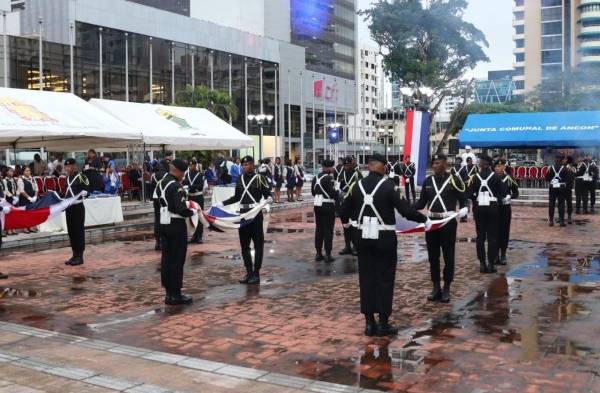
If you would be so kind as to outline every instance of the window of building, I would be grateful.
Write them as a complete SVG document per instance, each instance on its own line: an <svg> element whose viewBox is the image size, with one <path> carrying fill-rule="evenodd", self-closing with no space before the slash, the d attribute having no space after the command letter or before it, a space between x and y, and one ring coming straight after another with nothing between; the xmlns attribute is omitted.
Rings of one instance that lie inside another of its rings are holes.
<svg viewBox="0 0 600 393"><path fill-rule="evenodd" d="M515 81L515 86L517 90L523 90L525 88L524 81Z"/></svg>
<svg viewBox="0 0 600 393"><path fill-rule="evenodd" d="M562 71L562 65L558 64L554 65L542 65L541 69L542 71L542 78L549 78L558 76Z"/></svg>
<svg viewBox="0 0 600 393"><path fill-rule="evenodd" d="M524 0L515 0L515 5L516 7L520 7L524 5Z"/></svg>
<svg viewBox="0 0 600 393"><path fill-rule="evenodd" d="M516 48L524 48L525 44L525 40L523 39L517 39L516 41L515 39Z"/></svg>
<svg viewBox="0 0 600 393"><path fill-rule="evenodd" d="M600 11L600 4L589 4L585 5L582 5L581 7L581 11L582 13L587 12Z"/></svg>
<svg viewBox="0 0 600 393"><path fill-rule="evenodd" d="M562 49L562 35L558 35L560 36L552 36L542 37L542 50L557 49Z"/></svg>
<svg viewBox="0 0 600 393"><path fill-rule="evenodd" d="M541 18L542 22L549 21L561 21L562 19L562 7L553 7L551 8L543 8L541 11Z"/></svg>
<svg viewBox="0 0 600 393"><path fill-rule="evenodd" d="M516 25L515 28L515 33L518 34L524 34L524 25Z"/></svg>
<svg viewBox="0 0 600 393"><path fill-rule="evenodd" d="M542 0L542 7L549 7L562 6L562 0Z"/></svg>
<svg viewBox="0 0 600 393"><path fill-rule="evenodd" d="M519 76L523 76L524 74L524 67L517 67L516 66L514 75Z"/></svg>
<svg viewBox="0 0 600 393"><path fill-rule="evenodd" d="M542 51L541 54L541 59L542 64L549 63L562 63L562 50L552 50L548 51Z"/></svg>
<svg viewBox="0 0 600 393"><path fill-rule="evenodd" d="M554 22L542 23L542 35L547 35L562 34L562 22L558 21L560 22Z"/></svg>
<svg viewBox="0 0 600 393"><path fill-rule="evenodd" d="M524 12L522 11L516 11L518 12L514 12L514 19L517 20L523 20L524 18Z"/></svg>
<svg viewBox="0 0 600 393"><path fill-rule="evenodd" d="M516 53L515 56L515 61L518 62L524 62L525 60L525 53Z"/></svg>

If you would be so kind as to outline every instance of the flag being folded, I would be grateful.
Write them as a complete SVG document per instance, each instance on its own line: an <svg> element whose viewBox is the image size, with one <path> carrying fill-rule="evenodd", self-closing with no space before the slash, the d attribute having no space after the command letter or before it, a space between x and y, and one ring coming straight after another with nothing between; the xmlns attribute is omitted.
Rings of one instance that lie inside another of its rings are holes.
<svg viewBox="0 0 600 393"><path fill-rule="evenodd" d="M248 212L242 213L233 213L221 207L212 206L207 212L202 212L199 215L199 221L206 227L210 227L219 231L223 231L237 229L251 223L254 219L268 203L266 200L262 200L261 203Z"/></svg>
<svg viewBox="0 0 600 393"><path fill-rule="evenodd" d="M6 200L2 199L0 203L2 210L0 214L3 230L12 230L29 228L37 226L45 222L49 219L61 213L71 206L83 202L82 197L86 191L82 191L81 193L71 198L62 200L55 192L50 192L35 202L25 207L12 207Z"/></svg>
<svg viewBox="0 0 600 393"><path fill-rule="evenodd" d="M412 221L408 220L396 212L396 230L397 234L404 234L421 233L425 232L425 224ZM432 226L429 232L437 230L443 227L449 222L454 219L458 216L459 212L454 212L449 217L439 220L432 220Z"/></svg>

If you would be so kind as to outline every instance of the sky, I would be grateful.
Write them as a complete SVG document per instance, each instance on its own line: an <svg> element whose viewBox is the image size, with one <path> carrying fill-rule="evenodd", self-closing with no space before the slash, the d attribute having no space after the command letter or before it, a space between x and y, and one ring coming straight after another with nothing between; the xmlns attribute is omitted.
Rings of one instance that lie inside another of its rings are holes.
<svg viewBox="0 0 600 393"><path fill-rule="evenodd" d="M465 20L471 22L484 33L489 44L489 48L485 49L490 61L489 63L480 63L475 70L465 77L487 78L487 70L492 70L511 69L514 57L513 53L514 43L512 39L513 34L512 19L512 0L468 0L469 5L465 13ZM377 48L376 44L371 40L367 24L359 16L359 45L370 47ZM358 0L358 9L364 9L369 8L372 0Z"/></svg>

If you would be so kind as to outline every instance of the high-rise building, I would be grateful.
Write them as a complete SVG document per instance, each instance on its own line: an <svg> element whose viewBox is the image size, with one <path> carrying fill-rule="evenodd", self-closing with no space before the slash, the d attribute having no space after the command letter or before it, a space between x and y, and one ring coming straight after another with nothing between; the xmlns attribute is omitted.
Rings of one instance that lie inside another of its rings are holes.
<svg viewBox="0 0 600 393"><path fill-rule="evenodd" d="M368 48L361 48L360 52L358 69L359 71L358 80L359 82L357 91L358 111L355 117L351 117L350 125L351 129L350 134L350 140L360 142L374 142L377 138L377 116L380 106L379 98L380 66L380 60L376 50Z"/></svg>
<svg viewBox="0 0 600 393"><path fill-rule="evenodd" d="M489 71L487 79L476 80L474 87L474 98L477 103L505 103L510 102L513 98L513 93L515 89L515 84L512 78L513 78L514 70L499 70L497 71Z"/></svg>
<svg viewBox="0 0 600 393"><path fill-rule="evenodd" d="M592 66L600 62L600 1L586 0L514 0L513 15L515 49L514 69L515 95L522 94L530 91L540 84L553 79L563 71L577 67Z"/></svg>
<svg viewBox="0 0 600 393"><path fill-rule="evenodd" d="M169 1L161 0L128 0L136 3L153 7L167 11L172 12L183 15L190 16L190 0L167 0Z"/></svg>

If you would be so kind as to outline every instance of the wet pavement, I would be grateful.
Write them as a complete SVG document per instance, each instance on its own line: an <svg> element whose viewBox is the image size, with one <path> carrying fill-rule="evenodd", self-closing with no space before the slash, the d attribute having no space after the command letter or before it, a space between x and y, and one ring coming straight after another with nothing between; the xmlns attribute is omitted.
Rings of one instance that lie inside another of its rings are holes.
<svg viewBox="0 0 600 393"><path fill-rule="evenodd" d="M600 313L600 239L590 234L600 228L600 216L578 216L573 226L548 228L544 218L547 209L516 207L513 222L513 240L509 253L510 264L497 275L480 275L475 255L473 222L459 225L456 280L452 289L453 305L430 304L425 298L430 289L427 255L423 235L401 236L393 321L403 329L399 337L392 340L362 337L363 319L359 313L356 259L339 257L331 265L313 262L314 219L309 208L288 210L271 214L267 226L265 258L261 287L249 287L236 284L242 270L236 234L208 233L206 244L189 246L185 280L186 291L194 296L195 304L188 307L164 307L158 269L159 259L148 232L88 246L84 268L65 267L62 262L70 255L68 249L9 252L0 258L0 270L9 272L10 279L0 282L0 320L97 339L308 378L366 388L402 392L436 391L553 392L600 392ZM340 224L336 227L335 248L339 250L343 243Z"/></svg>

